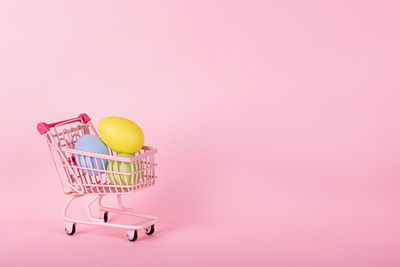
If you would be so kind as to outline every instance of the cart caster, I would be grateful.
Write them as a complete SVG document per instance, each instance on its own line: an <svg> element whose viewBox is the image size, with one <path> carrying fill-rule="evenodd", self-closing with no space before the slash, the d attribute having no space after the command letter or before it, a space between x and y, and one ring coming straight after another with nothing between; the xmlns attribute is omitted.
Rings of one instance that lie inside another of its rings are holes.
<svg viewBox="0 0 400 267"><path fill-rule="evenodd" d="M137 230L132 231L134 232L128 232L127 235L129 241L133 242L137 240L138 236Z"/></svg>
<svg viewBox="0 0 400 267"><path fill-rule="evenodd" d="M107 222L108 220L108 212L106 212L108 211L104 212L104 217L103 215L104 222Z"/></svg>
<svg viewBox="0 0 400 267"><path fill-rule="evenodd" d="M76 231L75 223L73 223L72 226L67 226L65 227L65 231L67 235L73 235Z"/></svg>
<svg viewBox="0 0 400 267"><path fill-rule="evenodd" d="M152 235L155 231L155 229L154 224L149 227L145 228L145 231L147 235Z"/></svg>

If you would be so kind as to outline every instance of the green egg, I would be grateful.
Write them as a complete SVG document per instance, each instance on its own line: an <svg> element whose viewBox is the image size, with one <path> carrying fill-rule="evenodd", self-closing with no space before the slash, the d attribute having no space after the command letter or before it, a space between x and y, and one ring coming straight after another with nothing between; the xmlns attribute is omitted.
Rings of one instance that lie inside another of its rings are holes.
<svg viewBox="0 0 400 267"><path fill-rule="evenodd" d="M111 182L116 184L117 185L130 185L135 184L139 182L139 177L144 174L142 172L137 174L129 175L128 174L129 173L132 173L132 164L133 166L133 170L134 172L141 169L141 166L140 161L136 161L132 163L117 161L112 161L111 159L110 163L107 168L108 171L119 172L128 173L127 174L125 174L121 174L107 173L109 178ZM116 156L130 158L132 157L132 154L125 153L121 153ZM133 177L133 182L132 179L132 175Z"/></svg>

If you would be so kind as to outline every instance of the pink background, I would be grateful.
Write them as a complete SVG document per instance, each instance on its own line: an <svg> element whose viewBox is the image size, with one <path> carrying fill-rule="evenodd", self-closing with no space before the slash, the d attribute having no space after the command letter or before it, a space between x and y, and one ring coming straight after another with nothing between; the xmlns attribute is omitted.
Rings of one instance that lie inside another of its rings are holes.
<svg viewBox="0 0 400 267"><path fill-rule="evenodd" d="M0 96L2 156L0 266L109 266L113 264L139 266L400 266L399 193L400 128L399 119L400 21L398 1L55 1L4 1L0 2ZM161 219L154 237L142 237L133 244L127 241L122 230L78 225L76 236L65 236L61 211L65 201L45 141L34 128L39 121L51 122L72 117L82 112L88 113L96 124L103 117L117 115L130 118L143 127L147 144L159 147L158 185L127 197L127 202L138 210L159 215Z"/></svg>

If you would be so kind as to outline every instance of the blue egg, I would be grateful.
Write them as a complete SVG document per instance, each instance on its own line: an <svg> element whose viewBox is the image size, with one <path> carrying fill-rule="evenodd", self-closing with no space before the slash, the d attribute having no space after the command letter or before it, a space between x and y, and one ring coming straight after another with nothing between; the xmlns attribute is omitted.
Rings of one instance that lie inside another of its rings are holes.
<svg viewBox="0 0 400 267"><path fill-rule="evenodd" d="M97 137L93 135L84 135L79 138L75 144L75 149L81 151L97 153L106 155L110 155L107 146ZM96 169L103 170L107 168L108 162L107 160L88 156L77 155L77 163L80 167ZM81 170L84 174L88 173L90 175L98 176L100 172L82 169Z"/></svg>

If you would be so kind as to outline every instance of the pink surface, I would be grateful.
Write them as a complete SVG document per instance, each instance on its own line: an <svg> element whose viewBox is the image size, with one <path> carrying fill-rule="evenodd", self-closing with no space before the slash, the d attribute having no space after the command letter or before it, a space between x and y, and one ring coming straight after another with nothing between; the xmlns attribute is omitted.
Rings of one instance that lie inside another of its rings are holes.
<svg viewBox="0 0 400 267"><path fill-rule="evenodd" d="M0 266L110 266L114 263L127 266L400 266L399 193L400 129L399 118L400 22L399 1L206 1L0 1L0 97L2 154ZM143 128L147 144L158 147L159 181L155 187L129 196L127 202L138 210L158 215L162 218L153 237L140 237L136 243L127 242L123 231L77 225L77 235L69 238L63 231L62 208L65 201L45 142L35 129L39 121L51 122L73 117L83 112L91 116L95 124L104 116L117 115L131 118Z"/></svg>

